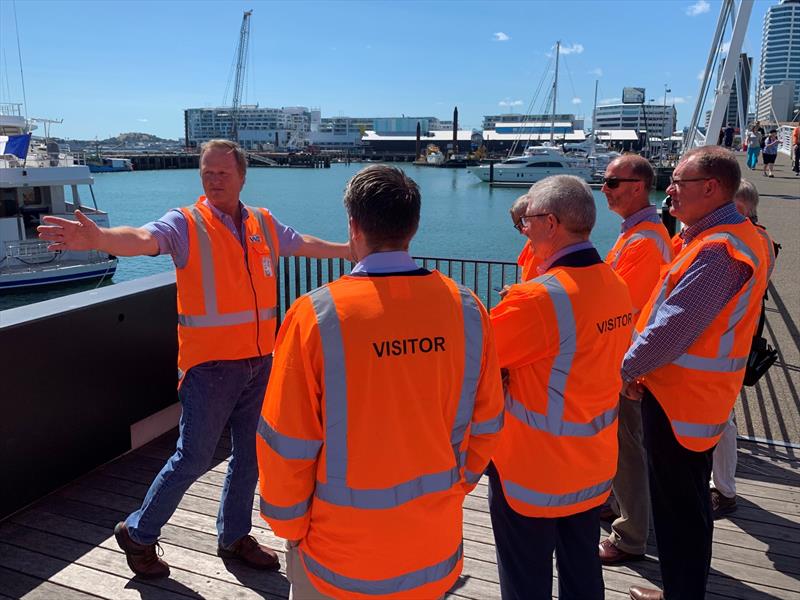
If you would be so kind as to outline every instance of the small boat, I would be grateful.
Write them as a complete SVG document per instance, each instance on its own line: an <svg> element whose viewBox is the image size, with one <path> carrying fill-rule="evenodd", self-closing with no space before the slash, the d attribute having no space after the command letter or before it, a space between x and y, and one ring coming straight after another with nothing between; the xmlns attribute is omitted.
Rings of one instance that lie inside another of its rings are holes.
<svg viewBox="0 0 800 600"><path fill-rule="evenodd" d="M125 158L93 157L86 158L86 164L89 168L89 171L93 173L106 172L124 172L133 171L132 160Z"/></svg>
<svg viewBox="0 0 800 600"><path fill-rule="evenodd" d="M445 161L445 157L437 145L429 144L426 150L426 160L427 164L437 166L442 165Z"/></svg>
<svg viewBox="0 0 800 600"><path fill-rule="evenodd" d="M36 128L22 117L18 105L1 105L0 110L0 130L5 134L0 141L4 143L0 155L0 291L97 279L107 279L113 276L118 262L116 257L97 251L49 251L47 242L38 239L37 228L46 214L74 220L74 210L79 209L91 220L103 227L109 227L108 214L98 209L92 188L93 181L88 166L79 164L74 155L62 151L55 142L47 141L43 144L30 144L32 130Z"/></svg>

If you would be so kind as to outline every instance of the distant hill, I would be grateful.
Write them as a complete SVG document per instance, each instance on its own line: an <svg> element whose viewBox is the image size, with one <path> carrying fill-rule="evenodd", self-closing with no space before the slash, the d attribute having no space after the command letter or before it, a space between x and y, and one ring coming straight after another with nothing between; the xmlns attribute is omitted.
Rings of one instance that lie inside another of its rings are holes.
<svg viewBox="0 0 800 600"><path fill-rule="evenodd" d="M166 139L150 134L138 132L130 132L126 133L121 133L114 137L103 140L97 142L104 145L113 145L132 146L138 144L153 144L174 143L179 140Z"/></svg>

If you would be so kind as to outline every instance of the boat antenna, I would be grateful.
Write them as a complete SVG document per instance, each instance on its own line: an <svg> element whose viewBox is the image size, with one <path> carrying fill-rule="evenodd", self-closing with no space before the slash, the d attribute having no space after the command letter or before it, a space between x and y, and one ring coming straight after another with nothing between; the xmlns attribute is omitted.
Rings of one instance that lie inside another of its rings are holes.
<svg viewBox="0 0 800 600"><path fill-rule="evenodd" d="M16 2L17 1L13 0L14 18L18 51L18 55L20 71L24 110L26 121L27 119L27 103L25 86L23 66L21 52L20 38L17 19Z"/></svg>
<svg viewBox="0 0 800 600"><path fill-rule="evenodd" d="M550 145L553 146L555 123L556 107L557 95L558 75L559 65L560 41L556 41L555 74L553 86L553 96L551 120L550 137Z"/></svg>

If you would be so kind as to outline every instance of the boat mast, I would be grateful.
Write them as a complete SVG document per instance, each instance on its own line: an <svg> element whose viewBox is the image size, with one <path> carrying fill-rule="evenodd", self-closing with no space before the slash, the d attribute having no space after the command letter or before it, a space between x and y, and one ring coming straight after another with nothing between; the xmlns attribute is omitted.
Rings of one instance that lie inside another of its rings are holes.
<svg viewBox="0 0 800 600"><path fill-rule="evenodd" d="M560 47L560 41L557 41L556 46L556 52L555 73L552 96L553 96L551 121L550 138L550 144L552 147L554 140L554 130L556 110L557 91Z"/></svg>
<svg viewBox="0 0 800 600"><path fill-rule="evenodd" d="M591 149L590 156L595 154L597 138L596 115L597 100L599 80L596 80L595 86L594 99L592 118L592 136Z"/></svg>

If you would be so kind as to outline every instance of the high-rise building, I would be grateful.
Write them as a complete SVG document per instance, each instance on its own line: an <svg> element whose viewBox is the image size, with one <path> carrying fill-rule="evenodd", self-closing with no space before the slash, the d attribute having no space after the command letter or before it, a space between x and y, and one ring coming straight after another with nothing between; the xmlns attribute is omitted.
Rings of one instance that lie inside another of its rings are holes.
<svg viewBox="0 0 800 600"><path fill-rule="evenodd" d="M768 87L787 81L791 81L794 87L793 102L795 106L800 106L800 0L781 0L780 4L772 6L768 9L764 19L761 55L761 60L757 93L759 99Z"/></svg>
<svg viewBox="0 0 800 600"><path fill-rule="evenodd" d="M743 118L746 118L749 109L748 102L750 94L752 63L752 58L743 53L741 53L738 64L725 113L723 117L723 126L729 125L735 128L745 128L748 122L739 123L739 110L741 109ZM721 78L726 58L721 58L718 71L718 83ZM741 91L742 107L739 106L739 89Z"/></svg>

